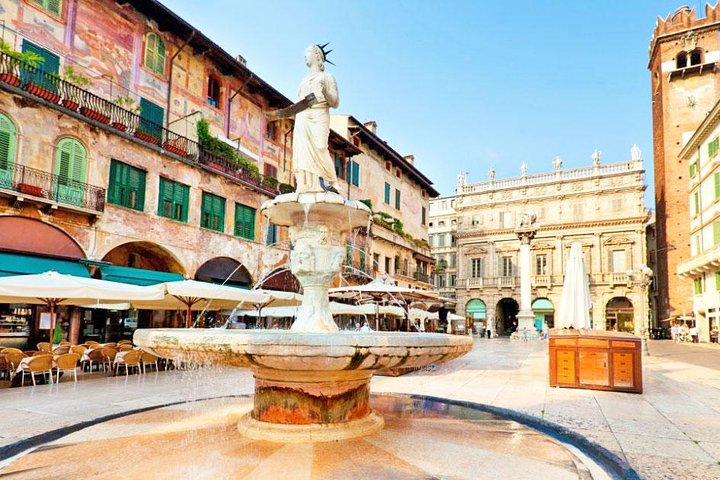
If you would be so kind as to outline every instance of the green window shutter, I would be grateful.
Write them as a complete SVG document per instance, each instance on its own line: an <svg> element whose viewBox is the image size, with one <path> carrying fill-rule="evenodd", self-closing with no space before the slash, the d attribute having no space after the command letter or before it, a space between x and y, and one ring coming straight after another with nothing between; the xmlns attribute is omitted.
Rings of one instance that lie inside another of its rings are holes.
<svg viewBox="0 0 720 480"><path fill-rule="evenodd" d="M13 123L7 116L0 114L0 185L4 184L2 179L12 173L15 154L16 130L15 126Z"/></svg>
<svg viewBox="0 0 720 480"><path fill-rule="evenodd" d="M720 291L720 271L716 271L715 274L715 287L717 291Z"/></svg>
<svg viewBox="0 0 720 480"><path fill-rule="evenodd" d="M345 173L345 178L348 183L351 183L352 179L352 165L354 162L350 160L346 162Z"/></svg>
<svg viewBox="0 0 720 480"><path fill-rule="evenodd" d="M389 204L390 204L391 187L390 187L389 183L385 183L385 188L384 203Z"/></svg>
<svg viewBox="0 0 720 480"><path fill-rule="evenodd" d="M241 204L236 204L235 217L235 235L246 239L255 240L255 218L256 210Z"/></svg>
<svg viewBox="0 0 720 480"><path fill-rule="evenodd" d="M356 161L352 161L352 184L355 186L359 186L359 165Z"/></svg>
<svg viewBox="0 0 720 480"><path fill-rule="evenodd" d="M222 232L224 229L225 203L225 199L221 197L204 192L201 210L202 214L201 223L202 227Z"/></svg>
<svg viewBox="0 0 720 480"><path fill-rule="evenodd" d="M38 66L38 70L25 70L21 72L24 82L31 82L45 89L53 92L57 92L57 86L45 76L41 75L41 72L46 72L57 76L59 72L60 58L51 52L26 40L23 40L22 48L22 52L32 52L44 59Z"/></svg>
<svg viewBox="0 0 720 480"><path fill-rule="evenodd" d="M708 144L708 155L709 157L713 157L718 151L718 149L720 145L720 138L716 137Z"/></svg>
<svg viewBox="0 0 720 480"><path fill-rule="evenodd" d="M694 288L693 287L694 293L695 295L699 295L701 292L701 281L698 277L693 280L693 284Z"/></svg>
<svg viewBox="0 0 720 480"><path fill-rule="evenodd" d="M142 97L140 99L140 115L141 119L139 127L142 131L159 139L162 139L162 127L164 123L164 109Z"/></svg>
<svg viewBox="0 0 720 480"><path fill-rule="evenodd" d="M144 66L161 75L165 75L166 48L164 42L158 34L152 32L147 34L146 39L144 62Z"/></svg>
<svg viewBox="0 0 720 480"><path fill-rule="evenodd" d="M716 199L720 198L720 172L716 172L714 175L714 187L715 197Z"/></svg>
<svg viewBox="0 0 720 480"><path fill-rule="evenodd" d="M399 210L401 205L401 196L400 191L401 190L397 189L395 191L395 208Z"/></svg>
<svg viewBox="0 0 720 480"><path fill-rule="evenodd" d="M158 215L186 223L188 218L189 190L188 186L160 177L158 200ZM204 208L205 203L203 203L203 212Z"/></svg>
<svg viewBox="0 0 720 480"><path fill-rule="evenodd" d="M57 16L60 16L62 12L62 0L32 0L32 2L46 10L51 13Z"/></svg>
<svg viewBox="0 0 720 480"><path fill-rule="evenodd" d="M174 208L175 214L175 219L182 222L187 223L188 219L189 205L189 186L183 185L175 182Z"/></svg>
<svg viewBox="0 0 720 480"><path fill-rule="evenodd" d="M139 169L130 166L126 166L127 174L127 189L129 196L127 206L136 210L142 211L144 210L145 188L145 179L146 173Z"/></svg>
<svg viewBox="0 0 720 480"><path fill-rule="evenodd" d="M119 162L111 159L110 169L107 198L109 203L116 204L121 204L120 194L121 186L121 180L119 177Z"/></svg>
<svg viewBox="0 0 720 480"><path fill-rule="evenodd" d="M158 197L158 201L157 216L167 216L164 208L167 197L166 191L167 189L167 182L164 178L160 177L159 182Z"/></svg>
<svg viewBox="0 0 720 480"><path fill-rule="evenodd" d="M342 158L338 155L336 154L334 158L335 162L335 171L336 175L338 178L342 178L342 170L343 172L342 163Z"/></svg>
<svg viewBox="0 0 720 480"><path fill-rule="evenodd" d="M715 221L713 224L713 245L717 245L720 244L720 221Z"/></svg>

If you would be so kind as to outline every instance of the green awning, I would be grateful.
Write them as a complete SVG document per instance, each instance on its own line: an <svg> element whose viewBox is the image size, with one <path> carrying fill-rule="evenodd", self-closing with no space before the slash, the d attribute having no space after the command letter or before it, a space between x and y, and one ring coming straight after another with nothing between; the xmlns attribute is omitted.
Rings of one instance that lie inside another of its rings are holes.
<svg viewBox="0 0 720 480"><path fill-rule="evenodd" d="M102 279L105 280L144 286L174 281L183 280L184 278L181 274L156 271L129 267L110 265L105 266L100 266L100 270L102 275Z"/></svg>
<svg viewBox="0 0 720 480"><path fill-rule="evenodd" d="M52 258L29 255L15 254L0 252L0 276L10 276L43 273L49 271L55 271L59 273L73 275L73 276L89 278L90 276L86 267L77 261L56 259Z"/></svg>

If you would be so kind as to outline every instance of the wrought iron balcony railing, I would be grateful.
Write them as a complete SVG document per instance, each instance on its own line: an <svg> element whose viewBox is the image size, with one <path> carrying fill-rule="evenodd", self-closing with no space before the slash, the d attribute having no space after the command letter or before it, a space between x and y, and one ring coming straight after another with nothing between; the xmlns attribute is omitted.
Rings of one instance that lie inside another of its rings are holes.
<svg viewBox="0 0 720 480"><path fill-rule="evenodd" d="M83 208L96 212L104 212L105 200L105 189L47 172L16 164L9 168L3 169L0 164L0 189L7 190L32 197L44 199L61 204Z"/></svg>
<svg viewBox="0 0 720 480"><path fill-rule="evenodd" d="M185 158L197 165L203 165L211 169L228 175L257 190L272 196L278 195L278 183L274 178L252 173L232 160L210 153L197 142L174 132L135 113L59 77L8 55L0 52L0 81L23 90L32 95L79 113L90 119L113 128L147 143L160 147L166 151Z"/></svg>
<svg viewBox="0 0 720 480"><path fill-rule="evenodd" d="M426 283L430 283L430 275L426 273L419 271L415 271L413 274L413 278L418 281L421 281Z"/></svg>

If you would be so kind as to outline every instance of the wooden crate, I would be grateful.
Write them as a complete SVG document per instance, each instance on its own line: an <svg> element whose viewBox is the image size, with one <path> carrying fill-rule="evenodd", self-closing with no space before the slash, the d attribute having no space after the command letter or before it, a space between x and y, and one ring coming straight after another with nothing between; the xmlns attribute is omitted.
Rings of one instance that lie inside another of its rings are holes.
<svg viewBox="0 0 720 480"><path fill-rule="evenodd" d="M552 329L549 334L549 350L550 386L618 391L625 392L642 393L642 368L641 339L631 334L616 332L581 329Z"/></svg>

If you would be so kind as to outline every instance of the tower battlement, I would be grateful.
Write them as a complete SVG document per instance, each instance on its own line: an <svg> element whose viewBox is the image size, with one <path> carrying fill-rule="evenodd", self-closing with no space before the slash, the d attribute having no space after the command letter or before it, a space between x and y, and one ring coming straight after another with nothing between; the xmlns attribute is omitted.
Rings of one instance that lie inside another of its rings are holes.
<svg viewBox="0 0 720 480"><path fill-rule="evenodd" d="M683 6L677 9L665 18L658 16L651 41L650 47L651 57L655 44L659 37L676 33L685 32L689 29L698 28L720 22L720 2L716 2L714 6L708 3L705 4L705 16L698 18L695 7L691 8L687 6Z"/></svg>

